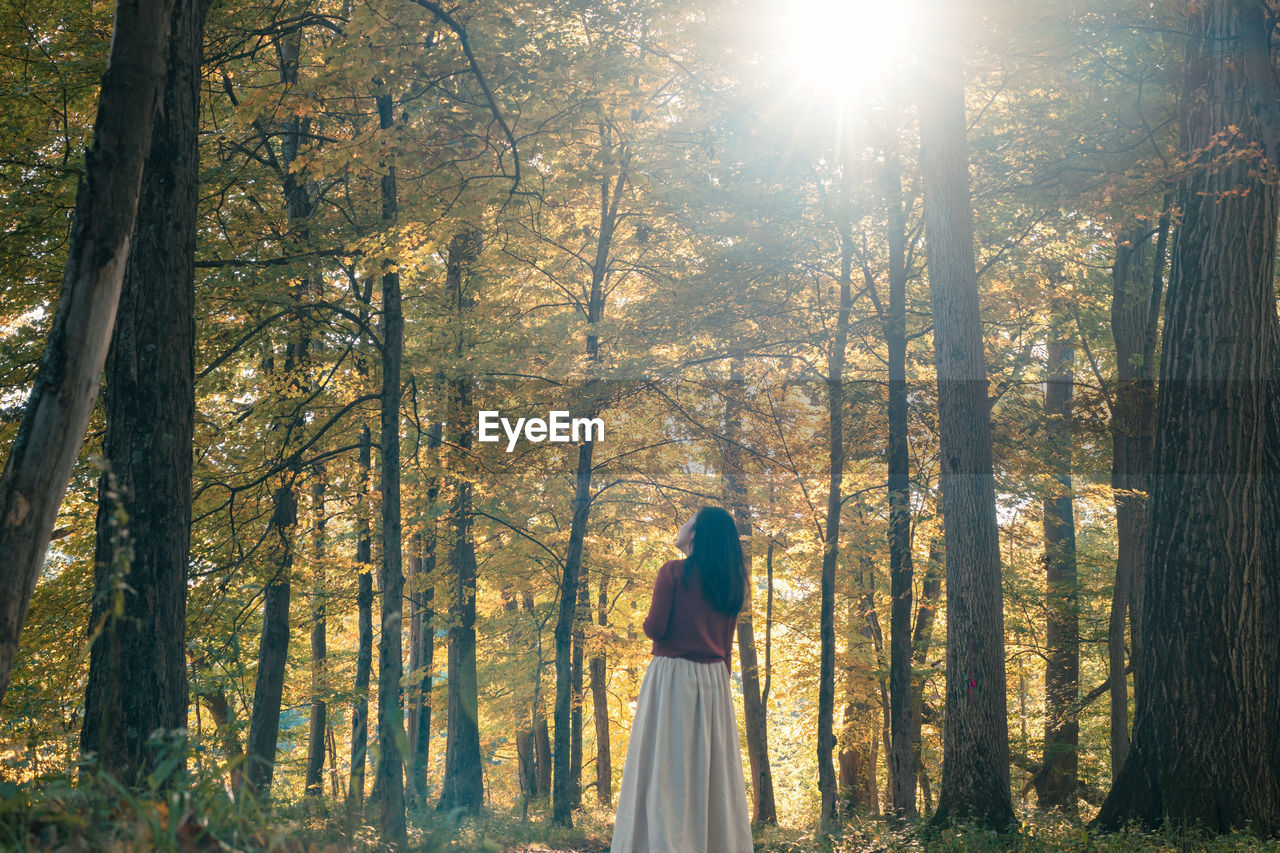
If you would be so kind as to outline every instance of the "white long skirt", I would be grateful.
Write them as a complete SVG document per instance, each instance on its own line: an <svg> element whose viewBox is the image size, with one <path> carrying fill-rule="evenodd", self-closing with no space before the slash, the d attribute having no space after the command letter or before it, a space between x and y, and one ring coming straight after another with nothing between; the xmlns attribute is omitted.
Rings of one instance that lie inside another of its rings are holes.
<svg viewBox="0 0 1280 853"><path fill-rule="evenodd" d="M612 853L751 853L753 848L738 732L727 670L723 663L698 663L684 659L655 656L650 662L641 687L622 778L611 849Z"/></svg>

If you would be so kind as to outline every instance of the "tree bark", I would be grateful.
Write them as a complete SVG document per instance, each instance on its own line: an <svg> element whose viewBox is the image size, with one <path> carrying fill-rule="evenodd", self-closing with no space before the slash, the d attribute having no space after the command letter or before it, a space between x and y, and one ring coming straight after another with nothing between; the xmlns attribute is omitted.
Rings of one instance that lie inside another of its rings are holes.
<svg viewBox="0 0 1280 853"><path fill-rule="evenodd" d="M1113 464L1112 472L1118 547L1116 574L1108 627L1108 661L1110 700L1110 734L1112 779L1118 778L1129 751L1129 699L1125 640L1126 622L1130 620L1130 660L1135 656L1137 635L1129 614L1137 611L1137 593L1142 584L1147 549L1149 481L1154 449L1155 407L1154 361L1157 328L1163 288L1163 276L1172 198L1166 197L1159 223L1154 257L1148 277L1145 260L1149 237L1146 226L1137 227L1117 241L1113 276L1111 323L1116 352L1118 380L1112 405Z"/></svg>
<svg viewBox="0 0 1280 853"><path fill-rule="evenodd" d="M1146 823L1199 824L1213 833L1248 827L1264 836L1280 831L1280 619L1280 536L1280 339L1274 285L1277 215L1275 103L1278 91L1268 43L1271 26L1262 4L1215 0L1195 6L1189 14L1180 143L1187 164L1178 191L1181 220L1175 235L1162 344L1146 574L1136 613L1139 640L1135 662L1135 721L1132 750L1097 819L1108 828L1134 819Z"/></svg>
<svg viewBox="0 0 1280 853"><path fill-rule="evenodd" d="M889 679L891 738L889 761L892 790L891 810L899 819L916 816L916 782L914 748L911 735L911 627L913 572L911 549L911 521L906 370L907 333L906 324L906 224L902 198L900 167L895 156L888 157L884 176L888 206L889 280L889 305L884 329L887 349L889 382L888 417L888 469L890 564L890 666Z"/></svg>
<svg viewBox="0 0 1280 853"><path fill-rule="evenodd" d="M325 491L326 486L322 467L315 472L311 487L312 507L312 549L315 577L313 590L311 635L310 636L312 705L311 709L304 790L307 796L319 798L323 792L323 772L326 744L328 687L327 683L326 598L324 563Z"/></svg>
<svg viewBox="0 0 1280 853"><path fill-rule="evenodd" d="M418 637L414 642L415 702L417 712L413 725L411 741L411 766L413 803L416 808L425 808L428 788L432 706L431 702L435 652L434 600L438 537L434 520L429 527L424 545L419 574L415 579L412 593L415 618L418 628ZM439 492L439 476L433 476L428 488L428 507L434 508ZM435 424L429 434L429 446L437 453L441 442L440 424Z"/></svg>
<svg viewBox="0 0 1280 853"><path fill-rule="evenodd" d="M1014 821L1010 792L1001 574L995 504L987 378L973 244L973 219L969 188L961 33L969 6L935 0L925 13L931 29L918 87L925 225L939 391L938 405L948 601L947 628L947 677L943 772L936 822L969 820L1002 829Z"/></svg>
<svg viewBox="0 0 1280 853"><path fill-rule="evenodd" d="M373 597L372 572L363 571L358 574L357 604L358 608L358 645L355 684L355 696L352 715L352 746L348 793L348 810L354 813L362 807L364 801L368 735L368 694L372 665L372 605ZM366 566L369 561L365 560L360 563Z"/></svg>
<svg viewBox="0 0 1280 853"><path fill-rule="evenodd" d="M837 779L833 764L833 753L837 743L834 732L835 606L835 589L842 502L842 485L845 457L843 430L844 393L843 374L852 301L851 286L853 247L849 205L848 162L842 166L839 224L840 262L837 323L828 354L827 394L829 435L828 450L828 495L821 576L820 639L820 661L817 744L818 766L818 783L821 800L820 818L823 826L831 826L837 818Z"/></svg>
<svg viewBox="0 0 1280 853"><path fill-rule="evenodd" d="M596 744L596 781L598 803L608 808L612 808L612 773L607 686L608 674L605 654L601 651L590 658L590 683L593 699L593 715ZM601 570L597 601L597 623L603 629L608 629L608 600L609 577L608 572Z"/></svg>
<svg viewBox="0 0 1280 853"><path fill-rule="evenodd" d="M923 765L922 749L923 697L928 654L932 645L932 637L944 570L944 556L941 542L936 540L930 543L929 558L921 585L921 593L912 640L912 668L911 737L916 771L918 775L926 812L932 808L932 797L927 774Z"/></svg>
<svg viewBox="0 0 1280 853"><path fill-rule="evenodd" d="M1072 424L1074 347L1069 334L1064 334L1065 313L1058 292L1051 296L1051 326L1047 349L1047 380L1044 400L1049 470L1054 493L1043 501L1043 531L1046 580L1046 611L1045 726L1042 763L1035 780L1040 808L1077 813L1079 729L1079 619L1072 476ZM1051 288L1059 288L1058 273L1051 271Z"/></svg>
<svg viewBox="0 0 1280 853"><path fill-rule="evenodd" d="M580 445L575 481L574 507L561 585L561 594L555 630L556 666L554 771L552 781L552 820L563 826L571 826L575 799L572 772L572 649L571 636L575 622L583 550L591 505L591 486L594 442L586 441ZM603 316L606 294L605 286L622 194L626 187L630 156L625 144L616 152L611 131L602 124L597 130L601 145L600 214L595 256L591 264L591 279L585 311L588 331L585 350L589 367L592 372L599 359L599 340L598 325ZM598 403L592 399L596 389L594 377L590 375L584 391L589 402L587 416L598 414Z"/></svg>
<svg viewBox="0 0 1280 853"><path fill-rule="evenodd" d="M572 693L570 763L572 809L581 809L582 801L583 727L583 705L584 695L583 686L585 631L584 623L590 620L589 576L584 567L579 579L578 596L572 641L571 688Z"/></svg>
<svg viewBox="0 0 1280 853"><path fill-rule="evenodd" d="M475 623L477 566L472 531L473 510L470 481L460 476L455 482L452 508L453 542L450 558L454 582L450 613L448 664L448 715L445 770L439 809L477 813L484 805L483 776L478 724L478 696ZM445 285L453 304L457 325L455 357L461 357L465 348L464 317L473 302L467 291L471 265L475 263L481 249L479 232L470 230L456 234L449 244ZM470 400L471 379L463 376L453 380L452 415L451 422L464 455L471 445L471 428L474 423Z"/></svg>
<svg viewBox="0 0 1280 853"><path fill-rule="evenodd" d="M249 732L247 769L244 779L248 792L264 801L268 799L276 758L278 730L288 650L290 589L289 570L293 559L287 537L279 533L292 523L286 517L272 523L279 537L287 542L278 549L284 556L278 564L279 572L266 588L257 676ZM277 512L287 514L291 507L296 515L296 505L292 499L292 486L286 485L280 488L288 494L277 501Z"/></svg>
<svg viewBox="0 0 1280 853"><path fill-rule="evenodd" d="M755 647L753 623L752 537L753 527L740 446L742 409L741 401L734 395L745 390L741 361L735 358L730 364L730 381L731 393L726 406L725 427L724 476L728 503L743 540L746 578L746 594L737 627L737 635L744 704L744 725L748 749L753 807L753 823L757 825L776 824L777 816L767 737L767 724L760 686L759 664Z"/></svg>
<svg viewBox="0 0 1280 853"><path fill-rule="evenodd" d="M112 343L106 361L104 403L106 424L102 450L108 466L100 483L91 628L90 663L80 741L82 753L95 756L95 766L129 786L151 770L153 754L146 745L153 731L187 728L186 599L191 510L192 444L194 417L194 259L197 217L199 88L205 3L184 0L173 5L162 110L155 121L137 203L137 217L121 290Z"/></svg>
<svg viewBox="0 0 1280 853"><path fill-rule="evenodd" d="M144 165L150 151L155 120L165 87L172 0L141 0L117 3L110 51L100 93L93 137L78 190L62 286L45 350L0 482L0 702L7 690L19 639L57 515L89 422L112 334L134 229Z"/></svg>
<svg viewBox="0 0 1280 853"><path fill-rule="evenodd" d="M372 553L368 502L368 486L371 464L371 435L367 424L361 427L356 500L357 530L356 564L359 568L357 600L358 616L358 645L352 716L352 739L351 762L348 789L348 811L353 814L363 806L365 790L365 769L367 758L368 718L368 694L372 665L372 604L373 598L372 575L368 568L372 561Z"/></svg>
<svg viewBox="0 0 1280 853"><path fill-rule="evenodd" d="M382 521L381 620L382 629L379 642L378 729L379 754L375 770L375 789L378 793L380 826L384 840L400 848L407 844L402 746L405 736L401 699L401 679L403 675L402 637L404 584L401 541L400 430L401 367L404 331L400 277L392 266L382 274L382 368L380 456ZM398 209L395 166L387 164L381 182L381 217L384 228L391 229L396 222ZM386 130L393 125L393 104L390 96L383 94L376 97L381 129Z"/></svg>

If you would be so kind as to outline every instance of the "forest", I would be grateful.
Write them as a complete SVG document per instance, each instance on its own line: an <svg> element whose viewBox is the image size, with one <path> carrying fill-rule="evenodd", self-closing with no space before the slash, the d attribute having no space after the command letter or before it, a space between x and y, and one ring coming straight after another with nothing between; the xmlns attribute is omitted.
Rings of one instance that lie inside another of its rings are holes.
<svg viewBox="0 0 1280 853"><path fill-rule="evenodd" d="M1269 0L198 0L4 0L0 27L0 850L606 851L650 642L640 627L681 523L704 504L727 507L741 532L750 582L733 649L731 682L757 851L1280 849L1280 309L1276 249L1280 194L1280 2Z"/></svg>

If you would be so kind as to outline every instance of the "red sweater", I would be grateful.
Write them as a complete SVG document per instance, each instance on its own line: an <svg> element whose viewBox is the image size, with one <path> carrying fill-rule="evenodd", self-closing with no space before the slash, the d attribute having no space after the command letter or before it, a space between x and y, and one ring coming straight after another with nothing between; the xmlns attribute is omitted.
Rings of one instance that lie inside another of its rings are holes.
<svg viewBox="0 0 1280 853"><path fill-rule="evenodd" d="M643 624L646 635L653 640L652 655L683 658L702 663L722 661L730 672L733 639L738 617L717 612L703 594L700 578L696 572L691 573L688 585L683 582L685 560L670 560L661 567L656 578L649 612Z"/></svg>

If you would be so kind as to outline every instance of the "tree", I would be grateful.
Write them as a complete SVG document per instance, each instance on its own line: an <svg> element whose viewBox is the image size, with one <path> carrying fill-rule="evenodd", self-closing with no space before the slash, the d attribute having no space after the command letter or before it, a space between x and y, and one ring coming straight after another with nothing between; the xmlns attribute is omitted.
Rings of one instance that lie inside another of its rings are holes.
<svg viewBox="0 0 1280 853"><path fill-rule="evenodd" d="M938 379L938 408L948 604L945 731L942 787L935 822L970 819L1002 829L1014 821L1009 788L1009 754L1005 687L1003 613L987 380L973 243L973 213L970 201L961 38L966 4L929 3L929 37L918 88L925 227Z"/></svg>
<svg viewBox="0 0 1280 853"><path fill-rule="evenodd" d="M1047 378L1044 403L1048 437L1049 471L1055 491L1043 501L1043 525L1046 583L1046 662L1045 677L1046 717L1042 761L1036 786L1040 807L1075 813L1077 805L1079 728L1079 626L1076 539L1073 503L1071 461L1074 345L1063 327L1066 322L1060 267L1053 266L1048 273L1051 281L1050 334L1047 349Z"/></svg>
<svg viewBox="0 0 1280 853"><path fill-rule="evenodd" d="M1280 157L1276 99L1279 93L1269 45L1270 22L1261 3L1215 0L1195 6L1189 18L1180 141L1187 168L1177 190L1181 221L1175 232L1162 343L1146 574L1136 613L1135 722L1131 752L1099 815L1102 826L1117 826L1127 821L1197 823L1217 832L1249 826L1264 835L1280 830L1280 664L1280 576L1273 570L1280 560L1280 350L1273 279L1278 195L1271 176Z"/></svg>
<svg viewBox="0 0 1280 853"><path fill-rule="evenodd" d="M198 188L199 81L206 1L182 0L173 5L162 108L155 121L139 192L138 210L106 367L104 457L108 466L100 482L89 673L80 739L82 753L95 756L97 768L130 785L152 768L154 756L147 744L153 732L187 728L186 602L192 495L192 441L195 410L194 367L194 269ZM128 553L116 552L127 531Z"/></svg>
<svg viewBox="0 0 1280 853"><path fill-rule="evenodd" d="M78 190L62 287L48 342L0 483L0 651L0 700L8 689L18 643L57 514L90 418L113 329L135 223L142 177L165 84L172 0L142 0L117 5L111 50L100 94L93 141Z"/></svg>

